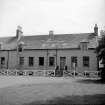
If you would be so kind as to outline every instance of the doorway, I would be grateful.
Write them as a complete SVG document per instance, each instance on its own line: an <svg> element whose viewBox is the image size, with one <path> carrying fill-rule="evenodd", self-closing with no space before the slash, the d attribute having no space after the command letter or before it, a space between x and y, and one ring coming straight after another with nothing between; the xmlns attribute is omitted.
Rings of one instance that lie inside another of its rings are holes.
<svg viewBox="0 0 105 105"><path fill-rule="evenodd" d="M65 68L66 62L66 57L60 57L60 75L63 76L63 72Z"/></svg>

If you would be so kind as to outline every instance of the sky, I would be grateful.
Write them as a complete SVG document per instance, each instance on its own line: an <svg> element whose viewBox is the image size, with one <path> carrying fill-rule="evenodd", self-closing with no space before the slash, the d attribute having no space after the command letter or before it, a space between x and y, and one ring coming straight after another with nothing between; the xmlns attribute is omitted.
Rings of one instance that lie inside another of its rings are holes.
<svg viewBox="0 0 105 105"><path fill-rule="evenodd" d="M105 0L0 0L0 37L11 36L15 36L16 34L16 30L18 25L22 26L23 34L26 35L44 35L49 33L49 30L53 30L54 32L54 33L58 34L62 33L63 34L78 33L93 32L94 26L97 23L100 31L105 25Z"/></svg>

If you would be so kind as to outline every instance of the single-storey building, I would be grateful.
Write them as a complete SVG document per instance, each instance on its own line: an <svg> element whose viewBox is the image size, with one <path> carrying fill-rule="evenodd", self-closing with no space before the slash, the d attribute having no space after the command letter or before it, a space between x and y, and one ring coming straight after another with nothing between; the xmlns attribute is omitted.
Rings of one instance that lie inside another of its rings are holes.
<svg viewBox="0 0 105 105"><path fill-rule="evenodd" d="M95 71L98 69L97 64L97 56L95 52L95 48L97 47L98 29L97 25L95 25L94 30L93 32L89 33L84 33L64 34L54 34L54 32L50 30L48 35L33 35L25 36L22 31L22 29L19 25L16 31L16 36L12 37L1 37L0 40L0 69L12 69L31 70L55 70L56 68L60 70L61 72L65 69L69 71L75 70L79 72L86 71Z"/></svg>

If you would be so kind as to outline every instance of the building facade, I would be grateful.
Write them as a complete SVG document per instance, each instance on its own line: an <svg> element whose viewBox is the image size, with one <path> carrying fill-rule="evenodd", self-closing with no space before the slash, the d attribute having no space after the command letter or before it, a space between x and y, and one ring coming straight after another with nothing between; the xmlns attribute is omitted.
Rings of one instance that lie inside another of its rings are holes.
<svg viewBox="0 0 105 105"><path fill-rule="evenodd" d="M8 69L35 70L53 70L58 69L62 72L64 70L72 71L74 70L79 72L88 71L96 71L97 69L97 56L95 52L95 48L97 47L98 29L97 25L95 25L94 30L94 32L90 33L69 34L54 34L54 32L53 31L49 31L49 35L39 35L27 36L23 35L22 29L19 25L16 31L16 36L12 37L10 37L0 38L0 69Z"/></svg>

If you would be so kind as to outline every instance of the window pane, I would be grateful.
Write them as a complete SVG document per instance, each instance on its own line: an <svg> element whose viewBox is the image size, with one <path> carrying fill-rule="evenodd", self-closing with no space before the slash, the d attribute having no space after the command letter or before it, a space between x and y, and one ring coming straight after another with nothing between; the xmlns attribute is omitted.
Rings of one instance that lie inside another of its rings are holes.
<svg viewBox="0 0 105 105"><path fill-rule="evenodd" d="M49 57L49 66L54 66L55 65L55 61L54 57Z"/></svg>
<svg viewBox="0 0 105 105"><path fill-rule="evenodd" d="M5 63L5 57L1 57L1 65L4 65Z"/></svg>
<svg viewBox="0 0 105 105"><path fill-rule="evenodd" d="M29 57L29 66L33 66L34 62L34 57Z"/></svg>
<svg viewBox="0 0 105 105"><path fill-rule="evenodd" d="M20 57L19 61L19 65L24 65L24 57Z"/></svg>
<svg viewBox="0 0 105 105"><path fill-rule="evenodd" d="M39 66L44 66L44 57L39 57Z"/></svg>
<svg viewBox="0 0 105 105"><path fill-rule="evenodd" d="M89 56L83 56L83 66L85 67L89 67Z"/></svg>

